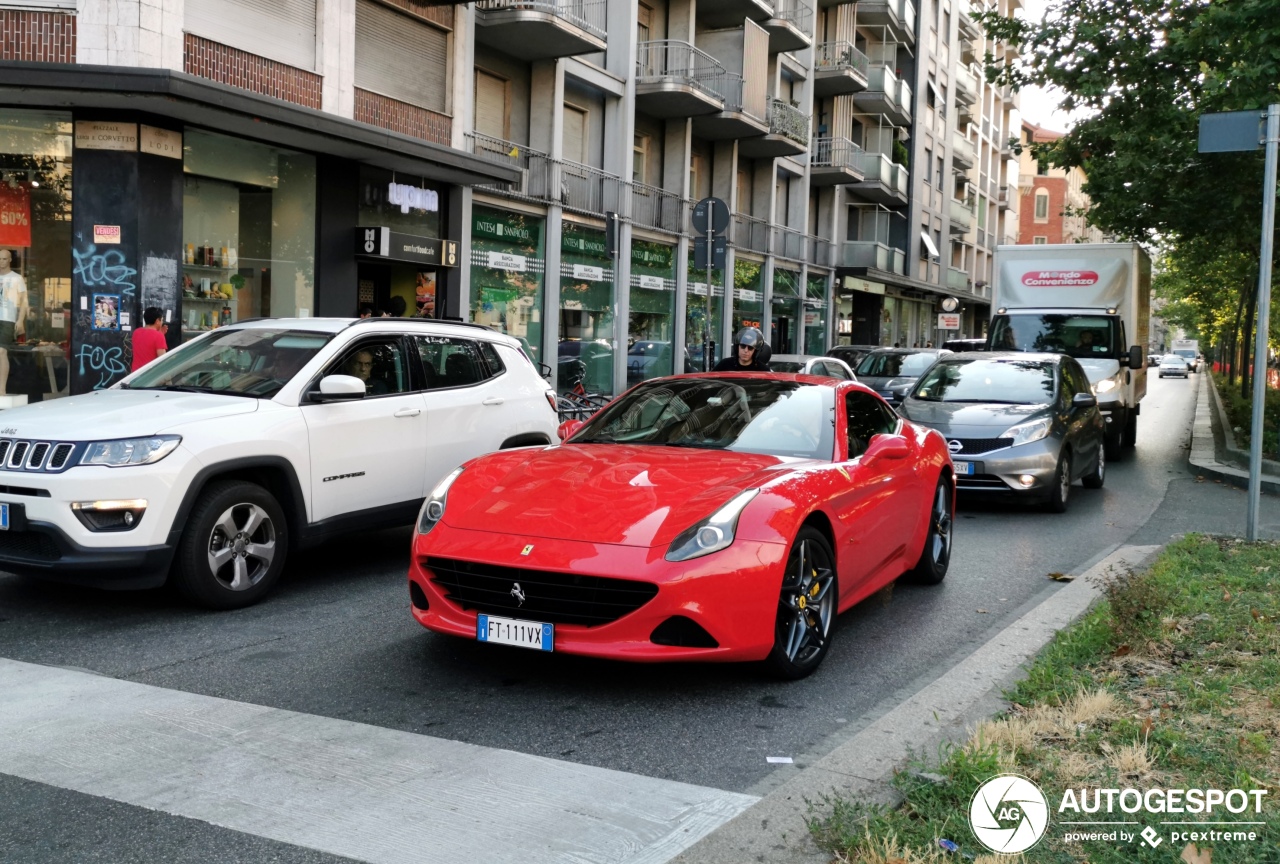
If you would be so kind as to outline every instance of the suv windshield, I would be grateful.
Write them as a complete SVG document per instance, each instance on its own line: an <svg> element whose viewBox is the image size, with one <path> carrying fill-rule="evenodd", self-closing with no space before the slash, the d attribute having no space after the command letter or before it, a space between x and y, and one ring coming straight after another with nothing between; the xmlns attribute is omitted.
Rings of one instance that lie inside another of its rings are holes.
<svg viewBox="0 0 1280 864"><path fill-rule="evenodd" d="M881 377L918 376L937 359L936 353L919 353L915 354L889 353L882 354L872 353L863 358L855 373L860 377Z"/></svg>
<svg viewBox="0 0 1280 864"><path fill-rule="evenodd" d="M1114 358L1119 356L1120 335L1117 318L1099 315L1044 314L1010 314L997 316L992 322L990 337L990 350L1009 350L1051 353L1064 353L1079 359L1096 358Z"/></svg>
<svg viewBox="0 0 1280 864"><path fill-rule="evenodd" d="M259 398L271 398L332 338L330 334L284 329L225 329L215 331L187 349L163 356L143 369L126 386L130 389L151 389L214 393Z"/></svg>
<svg viewBox="0 0 1280 864"><path fill-rule="evenodd" d="M1054 399L1056 385L1055 363L1045 360L958 360L940 362L920 379L912 395L916 399L939 402L967 402L1029 404L1048 404Z"/></svg>
<svg viewBox="0 0 1280 864"><path fill-rule="evenodd" d="M569 443L617 443L714 449L830 460L833 455L833 388L787 381L745 379L697 378L654 382L638 386L606 407L569 439Z"/></svg>

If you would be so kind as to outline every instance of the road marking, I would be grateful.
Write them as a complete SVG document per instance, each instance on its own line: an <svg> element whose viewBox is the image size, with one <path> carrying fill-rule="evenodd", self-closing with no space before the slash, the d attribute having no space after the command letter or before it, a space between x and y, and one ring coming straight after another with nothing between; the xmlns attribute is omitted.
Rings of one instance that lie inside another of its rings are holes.
<svg viewBox="0 0 1280 864"><path fill-rule="evenodd" d="M758 797L173 690L0 658L0 692L5 694L0 720L0 772L362 861L511 864L661 864L758 801Z"/></svg>

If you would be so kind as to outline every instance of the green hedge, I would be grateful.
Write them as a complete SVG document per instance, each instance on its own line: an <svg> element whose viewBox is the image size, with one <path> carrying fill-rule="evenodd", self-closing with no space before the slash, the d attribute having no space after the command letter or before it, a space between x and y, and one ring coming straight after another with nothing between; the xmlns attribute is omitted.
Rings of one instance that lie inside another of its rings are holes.
<svg viewBox="0 0 1280 864"><path fill-rule="evenodd" d="M1247 450L1251 445L1252 413L1252 399L1240 396L1240 385L1238 380L1234 385L1227 385L1225 378L1218 374L1212 374L1231 426L1236 429L1235 436L1240 447ZM1274 456L1280 446L1280 390L1267 389L1264 413L1263 446L1264 455Z"/></svg>

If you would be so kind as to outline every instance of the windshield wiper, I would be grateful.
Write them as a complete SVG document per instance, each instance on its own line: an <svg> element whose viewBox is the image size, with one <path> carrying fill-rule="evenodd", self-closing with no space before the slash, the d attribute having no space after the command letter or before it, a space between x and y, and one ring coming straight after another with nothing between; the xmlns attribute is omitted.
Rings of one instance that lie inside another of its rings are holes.
<svg viewBox="0 0 1280 864"><path fill-rule="evenodd" d="M210 388L204 388L191 385L155 385L148 387L135 387L129 389L148 390L157 390L171 392L206 393L215 392Z"/></svg>
<svg viewBox="0 0 1280 864"><path fill-rule="evenodd" d="M609 437L594 436L580 439L576 439L571 443L618 443L615 438Z"/></svg>
<svg viewBox="0 0 1280 864"><path fill-rule="evenodd" d="M965 403L988 404L1030 405L1038 404L1023 401L1013 400L987 399L949 399L944 401L948 403Z"/></svg>

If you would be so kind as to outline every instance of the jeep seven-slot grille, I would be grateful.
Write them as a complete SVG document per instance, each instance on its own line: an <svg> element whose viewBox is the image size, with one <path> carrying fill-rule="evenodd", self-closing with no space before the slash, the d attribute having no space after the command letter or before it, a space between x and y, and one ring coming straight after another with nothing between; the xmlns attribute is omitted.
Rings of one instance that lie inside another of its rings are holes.
<svg viewBox="0 0 1280 864"><path fill-rule="evenodd" d="M596 626L613 622L641 607L658 593L657 586L651 583L614 578L516 568L431 557L425 564L432 574L432 581L444 589L449 599L463 608L484 613L558 624L576 624Z"/></svg>
<svg viewBox="0 0 1280 864"><path fill-rule="evenodd" d="M948 445L955 441L961 445L959 450L951 449L952 455L972 455L981 454L1008 447L1012 445L1013 439L1009 438L975 439L959 438L957 439L948 439Z"/></svg>
<svg viewBox="0 0 1280 864"><path fill-rule="evenodd" d="M56 472L70 467L76 448L75 442L57 442L0 438L0 467L11 471Z"/></svg>

